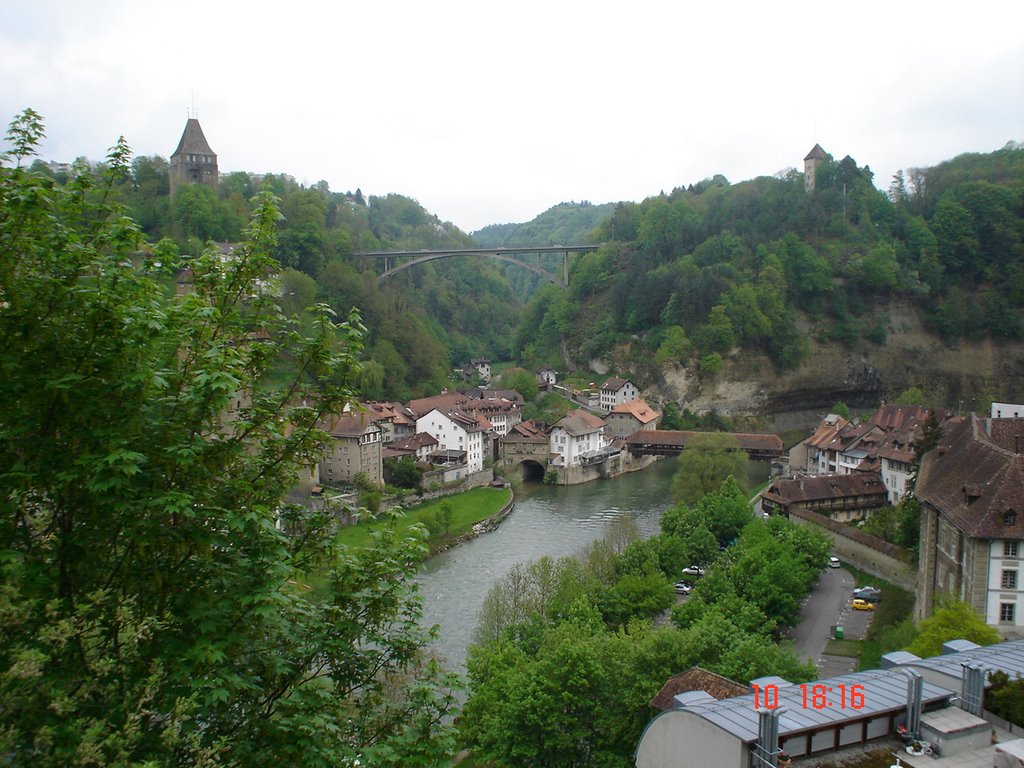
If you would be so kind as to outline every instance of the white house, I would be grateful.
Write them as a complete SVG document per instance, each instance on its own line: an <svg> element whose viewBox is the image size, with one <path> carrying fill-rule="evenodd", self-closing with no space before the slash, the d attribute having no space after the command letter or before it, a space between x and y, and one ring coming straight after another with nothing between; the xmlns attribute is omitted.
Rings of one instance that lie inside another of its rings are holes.
<svg viewBox="0 0 1024 768"><path fill-rule="evenodd" d="M481 417L454 410L446 412L434 408L416 421L416 432L424 432L434 437L438 443L438 450L465 452L467 471L472 472L482 471L485 454L485 433L489 425Z"/></svg>
<svg viewBox="0 0 1024 768"><path fill-rule="evenodd" d="M491 378L491 366L490 361L484 358L474 358L470 360L469 367L477 373L482 381L489 382Z"/></svg>
<svg viewBox="0 0 1024 768"><path fill-rule="evenodd" d="M556 466L568 466L582 464L587 457L606 448L610 441L605 434L605 424L602 419L582 409L578 409L569 412L553 426L550 435L550 450L554 457L552 464Z"/></svg>
<svg viewBox="0 0 1024 768"><path fill-rule="evenodd" d="M521 422L521 411L518 404L503 397L482 398L466 400L459 403L459 410L467 414L473 414L484 417L491 425L494 434L500 437L506 435L512 427Z"/></svg>
<svg viewBox="0 0 1024 768"><path fill-rule="evenodd" d="M894 442L891 446L878 450L879 467L882 480L887 492L887 500L890 505L896 505L907 493L910 488L911 481L917 469L917 458L912 444Z"/></svg>
<svg viewBox="0 0 1024 768"><path fill-rule="evenodd" d="M557 372L548 366L547 366L538 371L538 376L541 386L549 387L557 384Z"/></svg>
<svg viewBox="0 0 1024 768"><path fill-rule="evenodd" d="M997 403L993 402L991 406L990 417L994 419L1007 418L1024 418L1024 405L1020 404L1002 403Z"/></svg>
<svg viewBox="0 0 1024 768"><path fill-rule="evenodd" d="M610 411L616 406L625 403L638 397L640 392L635 385L625 379L613 377L605 381L600 388L599 406L602 410Z"/></svg>

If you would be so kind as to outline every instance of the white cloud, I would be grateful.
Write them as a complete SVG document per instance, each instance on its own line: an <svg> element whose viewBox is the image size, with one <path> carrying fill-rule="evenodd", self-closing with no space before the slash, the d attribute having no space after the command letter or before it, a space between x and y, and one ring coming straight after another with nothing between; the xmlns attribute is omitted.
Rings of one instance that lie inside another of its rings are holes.
<svg viewBox="0 0 1024 768"><path fill-rule="evenodd" d="M310 184L325 178L335 190L362 188L365 194L405 193L467 231L490 223L526 220L559 201L637 199L721 173L734 182L797 165L816 140L831 152L871 166L883 188L897 168L934 164L965 151L990 151L1024 136L1024 44L1020 36L1024 6L990 0L970 4L865 2L855 7L805 2L692 4L653 2L521 2L513 5L473 2L232 2L95 0L79 4L45 0L0 5L0 108L8 119L28 105L45 116L50 138L43 153L55 159L100 156L123 133L137 153L170 155L193 100L208 138L225 170L285 171Z"/></svg>

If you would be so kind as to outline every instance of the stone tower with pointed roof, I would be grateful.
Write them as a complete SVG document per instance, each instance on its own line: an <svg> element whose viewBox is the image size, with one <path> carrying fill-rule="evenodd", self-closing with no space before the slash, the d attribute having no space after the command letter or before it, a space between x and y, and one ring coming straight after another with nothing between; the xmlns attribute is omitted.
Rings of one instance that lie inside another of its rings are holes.
<svg viewBox="0 0 1024 768"><path fill-rule="evenodd" d="M189 118L177 148L170 158L170 193L172 198L178 186L184 184L203 184L216 188L219 178L217 156L209 146L198 120L194 118Z"/></svg>
<svg viewBox="0 0 1024 768"><path fill-rule="evenodd" d="M804 159L804 171L805 191L810 192L814 190L815 186L815 176L817 167L820 161L828 157L827 153L821 147L817 142L812 149Z"/></svg>

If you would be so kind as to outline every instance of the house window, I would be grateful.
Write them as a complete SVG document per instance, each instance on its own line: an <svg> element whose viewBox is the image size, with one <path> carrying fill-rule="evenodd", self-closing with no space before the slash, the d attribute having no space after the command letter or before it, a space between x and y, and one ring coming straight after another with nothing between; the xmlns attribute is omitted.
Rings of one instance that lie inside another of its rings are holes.
<svg viewBox="0 0 1024 768"><path fill-rule="evenodd" d="M1015 603L1000 603L1000 622L1011 623L1015 622Z"/></svg>
<svg viewBox="0 0 1024 768"><path fill-rule="evenodd" d="M1010 557L1014 558L1018 557L1018 542L1014 541L1004 541L1003 554L1004 557Z"/></svg>
<svg viewBox="0 0 1024 768"><path fill-rule="evenodd" d="M1017 589L1017 570L1003 570L1001 580L1001 588L1006 589Z"/></svg>
<svg viewBox="0 0 1024 768"><path fill-rule="evenodd" d="M1015 510L1009 508L1003 515L1003 521L1005 525L1014 525L1016 521L1017 514Z"/></svg>

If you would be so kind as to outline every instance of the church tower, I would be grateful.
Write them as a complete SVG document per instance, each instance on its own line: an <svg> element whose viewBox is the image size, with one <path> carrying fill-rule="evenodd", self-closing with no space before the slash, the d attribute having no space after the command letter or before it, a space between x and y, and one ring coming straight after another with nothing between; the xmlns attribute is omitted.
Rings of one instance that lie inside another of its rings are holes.
<svg viewBox="0 0 1024 768"><path fill-rule="evenodd" d="M217 156L210 148L197 118L189 118L177 148L170 158L170 193L172 198L178 186L184 184L205 184L216 189L219 179Z"/></svg>
<svg viewBox="0 0 1024 768"><path fill-rule="evenodd" d="M821 160L827 158L827 154L817 142L812 149L804 159L804 172L805 192L812 192L815 187L815 176L817 167Z"/></svg>

